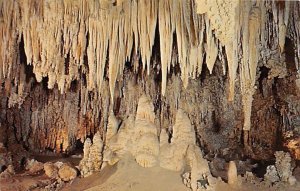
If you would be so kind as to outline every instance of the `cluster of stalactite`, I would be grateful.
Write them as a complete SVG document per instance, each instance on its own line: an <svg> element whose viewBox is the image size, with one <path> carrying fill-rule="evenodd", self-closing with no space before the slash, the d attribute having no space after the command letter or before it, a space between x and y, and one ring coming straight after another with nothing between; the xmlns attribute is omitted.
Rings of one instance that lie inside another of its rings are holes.
<svg viewBox="0 0 300 191"><path fill-rule="evenodd" d="M262 139L256 129L252 130L258 138L251 138L251 120L255 128L259 126L251 116L255 111L256 120L261 115L256 113L257 109L252 106L253 99L269 94L273 96L275 101L268 106L272 107L277 104L279 95L275 95L274 89L265 89L290 80L296 85L300 53L300 2L208 0L157 0L153 1L141 0L119 0L115 1L103 0L94 1L78 0L73 1L63 0L46 1L32 0L3 1L0 4L0 75L2 100L1 107L3 111L2 121L15 130L14 137L19 141L26 141L28 146L37 143L39 149L48 148L65 151L71 148L77 139L83 140L98 130L105 131L109 112L113 110L117 116L122 117L135 112L138 98L144 93L151 97L156 109L159 126L166 129L173 122L175 109L183 108L187 111L200 137L207 137L215 133L214 138L201 140L205 145L213 145L218 150L222 144L216 137L224 135L231 137L230 133L241 135L235 131L242 128L245 132L245 143L250 145L257 139ZM280 116L290 120L283 108L274 108L280 111L274 123L281 124ZM269 72L265 78L262 74L261 67L266 67ZM288 74L296 78L286 80ZM288 97L290 93L285 93L283 97ZM276 124L272 130L277 131ZM220 123L222 127L219 133Z"/></svg>

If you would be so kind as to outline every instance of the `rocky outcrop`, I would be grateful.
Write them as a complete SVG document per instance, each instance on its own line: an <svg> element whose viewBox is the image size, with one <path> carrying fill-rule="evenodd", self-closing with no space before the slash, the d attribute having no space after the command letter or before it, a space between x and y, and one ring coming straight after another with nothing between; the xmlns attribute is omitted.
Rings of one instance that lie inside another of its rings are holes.
<svg viewBox="0 0 300 191"><path fill-rule="evenodd" d="M12 165L8 165L8 166L4 171L0 173L0 180L3 179L13 179L11 178L15 175L15 171L13 166Z"/></svg>
<svg viewBox="0 0 300 191"><path fill-rule="evenodd" d="M116 131L112 137L109 129L115 128L115 130L118 123L114 122L115 121L114 117L110 116L108 121L109 127L106 136L106 143L104 153L104 161L111 165L118 161L122 157L124 153L128 152L132 154L135 158L138 164L144 167L151 167L156 165L158 161L159 147L159 143L157 133L157 129L154 122L155 121L155 117L153 105L148 97L142 96L139 100L138 106L135 119L131 116L125 119L117 134ZM114 124L114 128L112 125L109 124Z"/></svg>
<svg viewBox="0 0 300 191"><path fill-rule="evenodd" d="M102 153L103 151L103 142L99 132L95 134L93 138L93 144L89 138L87 139L86 140L84 144L84 151L83 149L84 154L83 159L80 161L79 168L82 176L84 177L88 176L94 172L99 171L101 168L102 163L103 159Z"/></svg>
<svg viewBox="0 0 300 191"><path fill-rule="evenodd" d="M280 181L288 184L293 185L296 183L296 179L295 178L292 174L293 168L291 164L291 157L289 153L286 153L282 151L277 151L275 154L276 160L275 165L271 165L267 167L267 171L264 177L264 178L272 183L275 183Z"/></svg>
<svg viewBox="0 0 300 191"><path fill-rule="evenodd" d="M38 161L34 159L30 159L32 160L27 160L26 163L25 169L31 174L35 174L43 170L44 169L44 165L43 163Z"/></svg>
<svg viewBox="0 0 300 191"><path fill-rule="evenodd" d="M76 178L77 176L77 170L70 165L66 163L65 163L59 168L58 173L59 178L66 182L70 181Z"/></svg>
<svg viewBox="0 0 300 191"><path fill-rule="evenodd" d="M57 179L58 177L58 169L60 168L56 167L58 166L50 162L48 162L44 164L44 171L47 177L49 177L51 179Z"/></svg>
<svg viewBox="0 0 300 191"><path fill-rule="evenodd" d="M118 130L119 124L119 122L115 116L113 112L110 112L110 114L108 118L108 121L106 133L106 141L109 142L107 141L111 140L112 137L116 135Z"/></svg>

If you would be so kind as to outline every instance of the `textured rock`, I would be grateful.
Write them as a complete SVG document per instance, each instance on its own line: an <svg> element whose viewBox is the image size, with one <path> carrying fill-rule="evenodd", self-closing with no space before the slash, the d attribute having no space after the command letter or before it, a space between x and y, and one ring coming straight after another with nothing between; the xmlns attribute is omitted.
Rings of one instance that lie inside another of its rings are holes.
<svg viewBox="0 0 300 191"><path fill-rule="evenodd" d="M187 172L182 175L183 181L183 183L186 187L191 188L191 173Z"/></svg>
<svg viewBox="0 0 300 191"><path fill-rule="evenodd" d="M2 119L1 131L8 129L15 131L16 139L21 140L30 148L37 147L42 150L49 148L65 151L74 149L75 140L85 141L86 137L97 132L97 127L103 127L101 134L104 133L109 114L113 109L115 114L129 114L137 105L137 98L144 93L151 96L152 101L157 103L158 112L162 111L161 124L166 128L164 121L172 122L177 109L184 104L178 102L183 98L187 103L192 100L193 109L198 115L191 115L199 124L202 116L208 120L211 115L202 104L193 103L205 103L212 104L224 101L219 99L228 97L231 101L235 98L234 108L214 109L221 115L230 109L234 110L234 115L226 113L224 120L234 119L244 123L244 128L247 132L255 120L251 120L251 107L256 93L262 84L264 92L270 86L260 82L265 79L259 78L260 68L264 66L270 69L269 78L273 80L278 77L287 79L297 69L299 62L299 11L297 2L258 1L254 6L251 1L240 1L193 0L175 2L163 1L142 1L143 3L128 1L112 3L87 2L80 0L72 2L29 2L18 0L16 1L2 1L0 6L3 17L0 27L3 33L0 40L3 45L0 55L1 65L0 80L3 84ZM213 89L221 83L223 89L206 96L202 96L201 89ZM195 99L185 99L185 93L190 90L194 91ZM206 69L220 80L213 81L206 72ZM170 86L173 77L181 83L177 86ZM204 86L193 89L195 81ZM292 84L299 78L294 74ZM244 120L235 115L244 115ZM207 98L208 103L198 97ZM129 80L133 88L128 88ZM44 141L38 141L38 137L42 137ZM138 14L139 10L146 14ZM208 66L202 68L204 62ZM222 78L228 74L228 79ZM273 60L277 56L280 60ZM222 71L218 71L219 64ZM205 109L199 109L200 105Z"/></svg>
<svg viewBox="0 0 300 191"><path fill-rule="evenodd" d="M104 152L103 161L108 164L112 165L119 161L125 153L132 153L133 147L135 147L134 143L135 131L135 121L134 116L131 115L126 119L123 122L116 136L114 136L110 141L109 139L105 147Z"/></svg>
<svg viewBox="0 0 300 191"><path fill-rule="evenodd" d="M131 153L139 164L145 167L150 167L158 164L165 168L184 172L187 159L191 168L191 186L194 190L200 186L195 181L207 179L198 170L198 162L203 158L196 143L213 154L223 151L230 159L247 156L254 159L270 159L278 145L278 137L287 130L297 131L297 120L292 120L300 114L299 97L299 43L299 2L207 0L149 1L144 0L134 1L58 1L16 0L14 1L0 1L1 22L0 73L1 90L0 111L1 128L0 126L1 141L10 146L17 143L33 151L52 149L56 152L68 152L74 150L76 140L94 136L93 143L87 139L80 168L83 176L99 170L103 162L114 165L126 151ZM289 178L291 167L278 163L276 166L280 179L292 183L294 178ZM17 149L11 154L14 166L19 166L23 157ZM288 143L297 158L299 149L297 139ZM239 144L242 135L244 135L244 144ZM117 118L123 120L120 129ZM289 161L286 155L281 161Z"/></svg>
<svg viewBox="0 0 300 191"><path fill-rule="evenodd" d="M50 162L48 162L44 164L44 169L45 173L49 178L53 179L57 179L58 177L58 167L54 164Z"/></svg>
<svg viewBox="0 0 300 191"><path fill-rule="evenodd" d="M275 166L273 165L271 165L267 167L266 174L264 175L264 179L270 181L272 183L278 182L280 179L278 175L278 173Z"/></svg>
<svg viewBox="0 0 300 191"><path fill-rule="evenodd" d="M176 116L176 120L175 124L173 128L173 136L170 144L166 144L162 145L160 155L160 166L161 166L170 170L174 170L179 171L183 170L184 164L184 158L186 154L189 145L195 145L196 142L195 137L195 132L188 117L186 113L180 109L177 112Z"/></svg>
<svg viewBox="0 0 300 191"><path fill-rule="evenodd" d="M275 165L271 165L267 167L267 171L264 177L265 179L270 181L271 183L275 183L281 181L287 183L291 184L289 185L294 185L296 181L295 177L292 175L292 171L293 169L291 165L291 158L289 153L285 153L284 151L277 151L275 154L276 160Z"/></svg>
<svg viewBox="0 0 300 191"><path fill-rule="evenodd" d="M298 133L296 128L295 131L288 131L284 133L284 145L289 151L293 157L297 160L299 160L300 158L300 141L299 130Z"/></svg>
<svg viewBox="0 0 300 191"><path fill-rule="evenodd" d="M60 178L64 181L66 182L74 179L77 177L77 173L76 169L71 166L68 164L64 163L59 169L58 173L59 177Z"/></svg>
<svg viewBox="0 0 300 191"><path fill-rule="evenodd" d="M292 176L292 171L293 169L291 165L291 158L289 153L285 153L284 151L278 151L275 153L276 161L275 166L278 173L278 175L281 181L285 182L289 182L289 179L294 179L293 174ZM290 181L293 182L295 181Z"/></svg>
<svg viewBox="0 0 300 191"><path fill-rule="evenodd" d="M150 99L143 95L139 100L135 122L135 135L133 141L137 144L133 148L132 152L136 159L137 163L144 167L154 167L157 163L159 152L159 144L156 127L154 123L155 117L153 104L152 104Z"/></svg>
<svg viewBox="0 0 300 191"><path fill-rule="evenodd" d="M10 165L11 165L13 160L12 159L11 153L7 151L7 149L2 145L0 149L0 173L4 171L4 169L8 167Z"/></svg>
<svg viewBox="0 0 300 191"><path fill-rule="evenodd" d="M79 168L82 176L85 177L91 175L93 172L98 171L102 168L101 167L103 160L102 151L103 153L103 141L98 131L94 136L93 139L93 143L91 143L91 141L88 137L86 140L84 144L84 150L83 148L84 154L83 159L80 161Z"/></svg>
<svg viewBox="0 0 300 191"><path fill-rule="evenodd" d="M0 179L7 179L12 178L12 177L15 173L14 167L12 165L8 165L6 169L2 172L0 174Z"/></svg>
<svg viewBox="0 0 300 191"><path fill-rule="evenodd" d="M43 163L38 161L34 159L30 159L32 160L27 160L26 163L25 169L29 171L29 173L34 174L39 172L43 170L44 166L44 164Z"/></svg>
<svg viewBox="0 0 300 191"><path fill-rule="evenodd" d="M126 119L121 126L118 132L115 136L110 139L107 139L107 143L104 152L104 161L111 165L115 163L127 152L131 153L135 158L138 164L144 167L151 167L156 165L157 163L159 152L159 143L157 133L157 129L155 123L155 117L153 104L149 98L145 96L141 96L138 103L138 107L136 113L136 117L131 116Z"/></svg>
<svg viewBox="0 0 300 191"><path fill-rule="evenodd" d="M101 167L102 161L102 160L103 142L101 137L99 133L99 132L95 134L93 138L93 144L90 148L89 158L91 163L91 164L90 168L95 171L99 171Z"/></svg>

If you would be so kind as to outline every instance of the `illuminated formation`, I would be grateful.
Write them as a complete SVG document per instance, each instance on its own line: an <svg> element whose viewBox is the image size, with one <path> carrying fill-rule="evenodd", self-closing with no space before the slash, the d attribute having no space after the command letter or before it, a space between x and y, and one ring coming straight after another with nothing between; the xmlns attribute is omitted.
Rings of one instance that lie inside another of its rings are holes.
<svg viewBox="0 0 300 191"><path fill-rule="evenodd" d="M159 165L167 169L182 170L185 159L192 168L190 174L185 174L186 182L195 190L200 186L195 184L200 176L210 177L210 173L198 173L196 161L205 161L202 155L220 155L230 160L247 157L258 160L268 160L274 157L274 152L283 146L290 150L292 158L299 159L300 109L300 80L299 76L300 50L300 3L296 1L187 0L0 0L0 111L0 143L7 146L17 143L22 144L26 150L34 152L52 151L56 153L72 153L81 141L84 145L84 156L79 168L83 176L87 176L107 165L112 165L121 159L125 152L130 152L140 166L149 167ZM231 181L234 185L237 181L235 162L230 162ZM138 145L125 148L133 142ZM170 163L174 157L179 159Z"/></svg>

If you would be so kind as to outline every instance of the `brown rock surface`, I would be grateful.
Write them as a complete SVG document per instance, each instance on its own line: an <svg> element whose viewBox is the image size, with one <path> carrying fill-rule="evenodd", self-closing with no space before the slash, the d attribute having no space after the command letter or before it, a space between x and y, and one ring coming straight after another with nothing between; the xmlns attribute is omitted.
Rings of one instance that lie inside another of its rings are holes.
<svg viewBox="0 0 300 191"><path fill-rule="evenodd" d="M58 173L59 177L60 178L64 181L70 181L76 178L77 176L77 170L68 164L64 163L59 169Z"/></svg>
<svg viewBox="0 0 300 191"><path fill-rule="evenodd" d="M53 179L57 179L58 177L58 167L54 164L50 162L46 162L48 163L45 163L43 167L44 167L45 174L50 178Z"/></svg>

